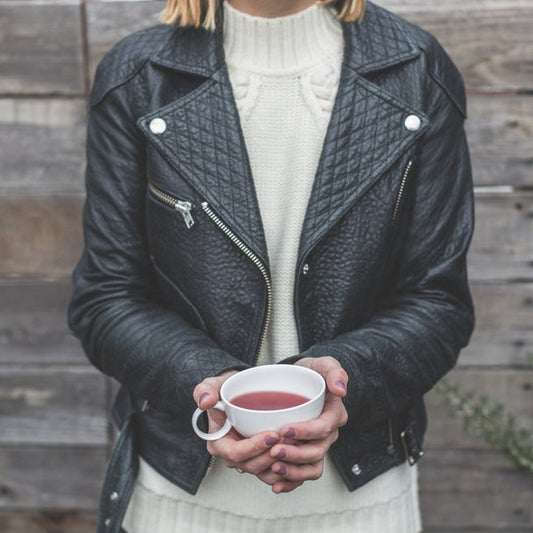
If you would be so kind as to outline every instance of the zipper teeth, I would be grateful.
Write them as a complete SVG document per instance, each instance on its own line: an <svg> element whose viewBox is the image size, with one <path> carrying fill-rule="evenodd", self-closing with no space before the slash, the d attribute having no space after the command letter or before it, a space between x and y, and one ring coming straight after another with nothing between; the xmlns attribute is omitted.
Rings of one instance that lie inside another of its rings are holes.
<svg viewBox="0 0 533 533"><path fill-rule="evenodd" d="M406 182L412 166L413 162L412 160L409 160L403 172L399 190L394 209L392 220L395 221L397 216L403 195L405 188Z"/></svg>
<svg viewBox="0 0 533 533"><path fill-rule="evenodd" d="M267 290L267 308L264 319L259 342L253 363L255 367L257 361L265 340L267 331L271 316L272 284L267 269L264 264L256 254L238 238L235 234L218 216L210 207L207 202L202 202L201 207L208 216L237 247L257 266L264 278Z"/></svg>
<svg viewBox="0 0 533 533"><path fill-rule="evenodd" d="M163 192L157 188L151 183L148 183L148 187L151 193L164 203L172 207L176 207L175 206L178 201L171 196Z"/></svg>

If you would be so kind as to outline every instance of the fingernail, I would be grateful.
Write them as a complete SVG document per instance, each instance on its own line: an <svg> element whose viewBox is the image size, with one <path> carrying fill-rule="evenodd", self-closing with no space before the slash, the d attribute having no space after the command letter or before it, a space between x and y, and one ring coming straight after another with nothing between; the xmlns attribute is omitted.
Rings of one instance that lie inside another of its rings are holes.
<svg viewBox="0 0 533 533"><path fill-rule="evenodd" d="M287 438L293 438L296 436L296 432L293 428L289 428L284 434L283 436Z"/></svg>
<svg viewBox="0 0 533 533"><path fill-rule="evenodd" d="M264 440L265 445L270 447L274 445L278 442L279 442L279 439L273 436L269 435Z"/></svg>
<svg viewBox="0 0 533 533"><path fill-rule="evenodd" d="M337 380L335 383L336 386L340 388L344 391L346 391L346 384L341 380Z"/></svg>
<svg viewBox="0 0 533 533"><path fill-rule="evenodd" d="M209 393L207 392L203 392L205 393L202 393L199 399L199 405L201 405L204 399L205 400L209 395Z"/></svg>
<svg viewBox="0 0 533 533"><path fill-rule="evenodd" d="M278 453L274 456L279 459L283 459L286 458L287 454L286 450L282 448L277 452Z"/></svg>
<svg viewBox="0 0 533 533"><path fill-rule="evenodd" d="M284 476L287 474L287 470L285 466L284 465L280 465L280 466L276 468L275 472L280 475L283 476Z"/></svg>

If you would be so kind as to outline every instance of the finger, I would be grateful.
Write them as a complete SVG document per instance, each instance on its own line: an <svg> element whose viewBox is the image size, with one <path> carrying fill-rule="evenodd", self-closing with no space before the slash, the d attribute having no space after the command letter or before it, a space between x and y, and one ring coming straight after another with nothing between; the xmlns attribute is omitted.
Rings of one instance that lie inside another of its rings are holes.
<svg viewBox="0 0 533 533"><path fill-rule="evenodd" d="M338 431L330 434L327 438L308 442L297 446L289 446L281 444L274 446L270 451L270 455L273 459L296 465L314 463L322 460L329 450L331 446L338 438Z"/></svg>
<svg viewBox="0 0 533 533"><path fill-rule="evenodd" d="M260 473L256 474L256 476L259 480L268 485L271 486L283 480L283 478L279 475L275 473L270 469L272 468L268 468L268 469Z"/></svg>
<svg viewBox="0 0 533 533"><path fill-rule="evenodd" d="M290 492L294 490L303 484L303 482L299 482L286 480L283 479L273 484L272 487L272 492L277 494Z"/></svg>
<svg viewBox="0 0 533 533"><path fill-rule="evenodd" d="M321 374L325 380L329 392L341 398L345 396L347 392L348 376L346 372L342 367L338 360L329 356L323 356L325 357L313 358L301 358L296 364L310 368Z"/></svg>
<svg viewBox="0 0 533 533"><path fill-rule="evenodd" d="M244 463L258 456L279 442L280 438L278 434L273 432L264 432L249 438L242 438L238 439L233 435L228 435L217 440L207 442L207 451L214 456L221 457L228 465L233 466Z"/></svg>
<svg viewBox="0 0 533 533"><path fill-rule="evenodd" d="M338 427L345 425L348 419L348 416L342 400L336 396L328 395L322 412L320 416L310 421L291 424L282 428L281 434L283 438L293 439L303 441L324 439L330 434L337 431Z"/></svg>
<svg viewBox="0 0 533 533"><path fill-rule="evenodd" d="M302 482L310 480L317 480L322 476L323 470L323 461L319 461L315 463L300 465L292 465L287 463L281 462L274 463L271 470L276 474L283 477L284 480L294 482Z"/></svg>
<svg viewBox="0 0 533 533"><path fill-rule="evenodd" d="M214 406L219 399L220 388L226 379L238 372L235 370L231 370L218 376L210 377L205 379L196 386L193 392L193 397L198 406L202 409L208 409Z"/></svg>
<svg viewBox="0 0 533 533"><path fill-rule="evenodd" d="M270 450L268 450L255 457L247 461L233 465L228 464L225 462L226 466L237 468L240 470L251 474L258 475L263 472L270 472L271 467L273 463L278 460L270 455Z"/></svg>

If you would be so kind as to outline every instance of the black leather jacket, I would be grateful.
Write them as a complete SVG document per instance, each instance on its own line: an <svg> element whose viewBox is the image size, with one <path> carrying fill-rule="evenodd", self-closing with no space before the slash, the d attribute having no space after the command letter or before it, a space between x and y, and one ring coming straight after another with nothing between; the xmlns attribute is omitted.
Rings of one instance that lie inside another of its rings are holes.
<svg viewBox="0 0 533 533"><path fill-rule="evenodd" d="M85 250L73 276L74 292L69 311L70 325L94 365L123 384L114 412L119 426L128 422L128 441L119 456L131 455L131 462L108 473L102 504L111 518L126 507L121 498L131 485L137 452L171 481L194 494L210 462L205 443L192 433L193 387L204 378L231 368L243 368L254 364L270 315L270 273L265 241L251 174L223 54L220 32L157 26L124 39L107 55L98 68L92 93L88 135L87 199L84 212ZM344 23L345 49L341 78L301 236L294 302L301 352L294 357L330 355L338 359L350 378L345 404L350 417L330 453L350 491L408 458L416 461L425 426L422 396L454 365L473 328L473 310L467 283L465 258L474 223L470 162L464 133L465 99L461 76L433 37L370 2L362 25Z"/></svg>

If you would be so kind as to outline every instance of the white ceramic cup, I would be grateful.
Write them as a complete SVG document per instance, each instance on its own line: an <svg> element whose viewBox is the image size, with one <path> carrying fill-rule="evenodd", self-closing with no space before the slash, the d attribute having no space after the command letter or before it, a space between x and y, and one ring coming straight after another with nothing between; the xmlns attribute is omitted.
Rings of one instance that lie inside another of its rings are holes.
<svg viewBox="0 0 533 533"><path fill-rule="evenodd" d="M197 408L193 414L192 421L193 428L197 435L205 440L216 440L227 434L232 427L244 437L250 437L255 434L268 430L279 431L286 425L292 423L309 421L319 416L323 409L325 398L325 382L322 376L316 372L305 367L294 365L274 364L255 367L241 371L227 379L223 384L220 391L221 400L213 407L225 412L227 418L222 428L212 433L203 432L197 427L198 419L204 410ZM243 394L266 391L291 393L309 398L309 400L293 407L271 410L256 410L239 407L231 403L232 399Z"/></svg>

